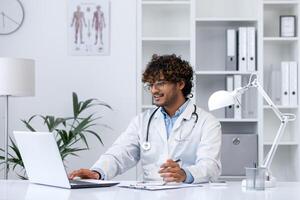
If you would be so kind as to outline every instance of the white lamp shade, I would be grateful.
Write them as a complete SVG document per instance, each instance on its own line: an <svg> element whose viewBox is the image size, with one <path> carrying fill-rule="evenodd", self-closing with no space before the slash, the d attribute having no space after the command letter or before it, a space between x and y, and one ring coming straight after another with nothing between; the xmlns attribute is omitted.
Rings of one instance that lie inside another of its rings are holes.
<svg viewBox="0 0 300 200"><path fill-rule="evenodd" d="M225 107L230 105L235 104L235 96L233 91L230 92L222 90L220 91L214 92L210 97L208 101L208 107L210 111Z"/></svg>
<svg viewBox="0 0 300 200"><path fill-rule="evenodd" d="M29 59L9 58L0 58L0 95L19 96L34 96L35 92L35 64L34 60Z"/></svg>

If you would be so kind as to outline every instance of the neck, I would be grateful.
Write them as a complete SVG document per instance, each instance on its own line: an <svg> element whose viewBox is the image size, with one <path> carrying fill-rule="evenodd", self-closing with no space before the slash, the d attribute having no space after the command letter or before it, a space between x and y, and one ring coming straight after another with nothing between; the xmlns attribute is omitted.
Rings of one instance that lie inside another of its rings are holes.
<svg viewBox="0 0 300 200"><path fill-rule="evenodd" d="M184 96L181 95L172 105L164 106L165 111L167 112L169 116L173 116L179 108L181 106L185 103L186 99L185 100Z"/></svg>

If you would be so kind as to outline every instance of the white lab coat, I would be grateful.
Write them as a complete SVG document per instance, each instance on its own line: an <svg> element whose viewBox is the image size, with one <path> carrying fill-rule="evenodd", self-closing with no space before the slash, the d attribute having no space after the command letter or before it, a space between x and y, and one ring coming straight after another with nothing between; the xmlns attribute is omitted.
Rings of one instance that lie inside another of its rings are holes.
<svg viewBox="0 0 300 200"><path fill-rule="evenodd" d="M149 141L151 145L151 149L147 151L141 147L146 139L146 130L149 118L154 109L146 111L135 117L131 122L127 128L107 151L107 152L100 156L99 160L92 166L92 170L102 171L105 175L105 179L110 179L136 165L140 160L142 168L144 180L162 180L158 172L162 164L168 159L181 159L181 167L189 170L194 179L194 183L205 181L210 179L214 179L220 175L221 171L220 155L221 141L221 126L217 119L210 114L198 107L197 106L198 121L195 125L196 116L191 114L194 112L194 104L190 101L182 114L178 118L175 123L168 140L162 111L158 110L154 115L151 122L149 132Z"/></svg>

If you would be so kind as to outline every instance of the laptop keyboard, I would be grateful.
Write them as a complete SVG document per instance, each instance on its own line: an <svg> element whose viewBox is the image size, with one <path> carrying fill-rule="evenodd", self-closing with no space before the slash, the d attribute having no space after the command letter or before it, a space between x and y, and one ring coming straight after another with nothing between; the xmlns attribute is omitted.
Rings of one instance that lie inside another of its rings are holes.
<svg viewBox="0 0 300 200"><path fill-rule="evenodd" d="M71 185L93 185L94 183L89 182L85 181L71 180L69 181Z"/></svg>

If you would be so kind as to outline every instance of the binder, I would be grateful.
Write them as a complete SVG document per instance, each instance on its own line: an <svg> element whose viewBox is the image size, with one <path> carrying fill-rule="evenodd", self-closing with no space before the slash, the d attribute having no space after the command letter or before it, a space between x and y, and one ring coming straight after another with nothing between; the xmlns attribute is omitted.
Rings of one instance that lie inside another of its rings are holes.
<svg viewBox="0 0 300 200"><path fill-rule="evenodd" d="M240 96L236 98L238 99L238 101L235 105L234 110L234 118L237 119L241 119L242 117L241 103L242 104L241 96ZM241 81L242 83L241 75L234 75L234 87L235 89L241 87L242 85Z"/></svg>
<svg viewBox="0 0 300 200"><path fill-rule="evenodd" d="M255 27L247 27L247 71L255 71L256 69L256 36Z"/></svg>
<svg viewBox="0 0 300 200"><path fill-rule="evenodd" d="M236 71L237 69L237 45L236 30L234 29L228 29L227 32L227 47L226 64L226 70L229 71Z"/></svg>
<svg viewBox="0 0 300 200"><path fill-rule="evenodd" d="M298 103L298 80L297 82L298 78L297 62L289 62L289 91L290 99L289 97L290 103L290 105L297 105Z"/></svg>
<svg viewBox="0 0 300 200"><path fill-rule="evenodd" d="M233 91L234 83L233 76L227 76L226 79L226 90L229 91ZM234 118L234 105L231 105L225 108L225 117L228 118Z"/></svg>
<svg viewBox="0 0 300 200"><path fill-rule="evenodd" d="M271 77L269 85L270 91L269 92L271 96L272 101L276 104L274 105L280 105L281 103L281 81L280 83L281 77L281 71L280 67L274 67L272 64L270 68L271 69L271 73L269 72L265 73L266 80L269 75L271 75Z"/></svg>
<svg viewBox="0 0 300 200"><path fill-rule="evenodd" d="M281 62L281 104L284 105L289 105L289 62Z"/></svg>
<svg viewBox="0 0 300 200"><path fill-rule="evenodd" d="M242 118L256 118L257 116L257 90L254 88L250 88L249 90L242 95L242 104L243 102L242 109ZM243 76L242 79L242 83L248 83L249 79L249 76Z"/></svg>
<svg viewBox="0 0 300 200"><path fill-rule="evenodd" d="M245 27L239 27L238 32L239 32L238 41L238 65L239 71L244 72L248 71L247 70L247 28Z"/></svg>

